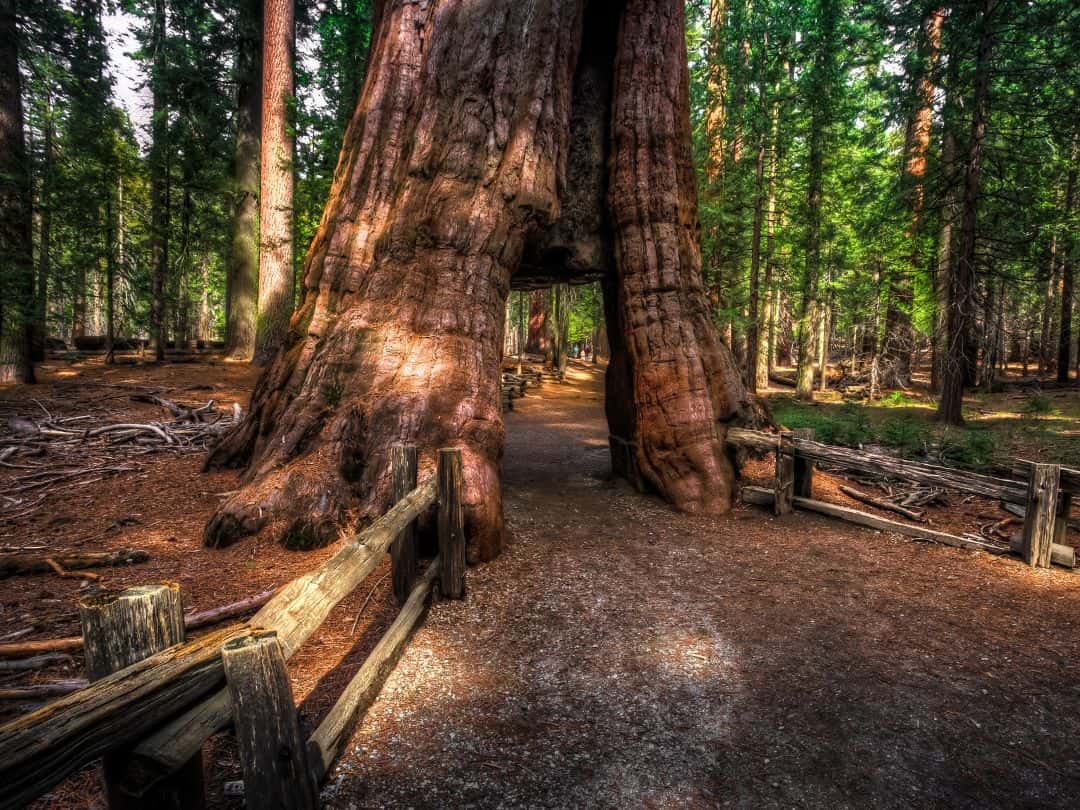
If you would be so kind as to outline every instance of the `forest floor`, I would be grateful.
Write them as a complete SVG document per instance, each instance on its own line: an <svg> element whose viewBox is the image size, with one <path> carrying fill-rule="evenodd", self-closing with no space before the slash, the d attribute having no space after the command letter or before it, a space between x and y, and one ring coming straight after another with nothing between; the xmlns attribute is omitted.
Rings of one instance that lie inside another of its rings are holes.
<svg viewBox="0 0 1080 810"><path fill-rule="evenodd" d="M1080 662L1080 575L1059 569L1033 571L1013 559L921 543L800 513L780 518L746 505L721 518L688 517L609 478L601 371L573 363L565 382L532 389L506 417L505 510L511 540L498 560L469 571L467 600L435 605L329 776L323 795L325 807L715 807L1071 807L1080 804ZM235 487L234 473L201 474L199 454L140 456L137 470L51 494L43 508L0 522L0 544L88 549L143 548L152 553L149 563L101 572L108 588L169 578L181 583L189 607L208 608L278 585L318 564L332 549L295 554L253 539L216 552L201 548L201 529L222 493ZM92 362L50 364L42 387L0 389L0 414L30 414L38 401L53 414L149 419L157 407L130 402L124 386L152 387L181 402L245 400L254 376L246 366L218 362L111 369ZM305 726L316 724L394 616L394 608L382 568L337 609L289 665ZM0 579L0 637L32 626L28 639L77 633L78 582L44 574ZM232 739L221 734L205 751L213 806L239 806L222 797L222 781L240 778ZM102 806L93 770L86 769L38 803L41 808ZM994 504L958 501L932 514L935 527L978 518ZM66 667L35 673L37 681L78 675L78 658ZM821 497L840 502L833 478L819 473ZM751 478L767 475L764 461L748 467ZM375 594L350 633L361 604Z"/></svg>

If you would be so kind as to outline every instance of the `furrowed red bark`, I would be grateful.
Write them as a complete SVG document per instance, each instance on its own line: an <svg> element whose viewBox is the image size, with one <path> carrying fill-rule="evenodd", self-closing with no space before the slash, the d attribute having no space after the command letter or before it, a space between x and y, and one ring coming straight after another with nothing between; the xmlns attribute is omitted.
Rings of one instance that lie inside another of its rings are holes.
<svg viewBox="0 0 1080 810"><path fill-rule="evenodd" d="M391 495L388 446L406 442L420 447L420 478L431 474L437 447L457 446L463 450L467 533L470 559L487 559L499 552L503 534L499 469L504 434L499 409L499 369L506 295L529 232L552 221L558 209L558 184L566 149L572 73L581 26L581 0L546 0L531 5L489 1L385 5L374 41L368 78L347 134L328 205L305 264L303 302L293 317L287 345L263 375L253 395L251 414L214 452L209 463L246 465L245 486L223 506L207 527L206 542L218 546L272 522L290 545L310 545L332 539L347 516L363 517L383 511Z"/></svg>
<svg viewBox="0 0 1080 810"><path fill-rule="evenodd" d="M730 508L735 473L723 447L727 422L755 411L731 356L711 322L701 272L695 175L692 159L686 54L683 36L683 4L677 0L627 0L619 33L613 95L610 203L615 247L614 309L620 341L612 341L612 360L608 375L608 413L612 434L629 442L640 476L682 510L721 513Z"/></svg>
<svg viewBox="0 0 1080 810"><path fill-rule="evenodd" d="M469 561L491 559L502 547L503 529L499 470L504 434L499 407L504 308L511 282L520 289L603 278L612 352L608 402L612 436L637 447L631 464L643 481L683 509L718 512L730 506L733 472L724 452L723 435L727 421L761 422L764 413L745 389L711 322L702 282L681 3L673 0L621 3L611 0L541 0L528 4L494 0L445 0L382 5L365 85L345 138L329 202L305 264L303 302L294 315L285 346L257 383L249 417L214 450L207 464L246 467L242 485L206 527L206 543L219 546L266 527L290 545L304 547L332 540L343 524L383 512L391 499L390 446L417 445L421 481L432 474L438 448L461 448Z"/></svg>

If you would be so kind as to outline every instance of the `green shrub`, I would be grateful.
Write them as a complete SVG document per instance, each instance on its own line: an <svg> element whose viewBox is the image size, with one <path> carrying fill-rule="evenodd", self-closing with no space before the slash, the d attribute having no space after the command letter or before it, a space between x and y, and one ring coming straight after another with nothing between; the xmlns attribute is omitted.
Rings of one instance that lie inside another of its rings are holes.
<svg viewBox="0 0 1080 810"><path fill-rule="evenodd" d="M902 417L885 420L877 430L878 439L882 445L898 449L903 456L925 455L933 436L933 431L927 423L910 417Z"/></svg>
<svg viewBox="0 0 1080 810"><path fill-rule="evenodd" d="M1024 416L1035 419L1041 416L1048 415L1054 412L1053 404L1050 398L1044 395L1038 394L1033 394L1027 401L1021 410Z"/></svg>
<svg viewBox="0 0 1080 810"><path fill-rule="evenodd" d="M990 432L983 430L967 429L965 430L948 430L943 433L939 443L939 454L942 461L948 465L976 470L986 468L993 459L996 443Z"/></svg>

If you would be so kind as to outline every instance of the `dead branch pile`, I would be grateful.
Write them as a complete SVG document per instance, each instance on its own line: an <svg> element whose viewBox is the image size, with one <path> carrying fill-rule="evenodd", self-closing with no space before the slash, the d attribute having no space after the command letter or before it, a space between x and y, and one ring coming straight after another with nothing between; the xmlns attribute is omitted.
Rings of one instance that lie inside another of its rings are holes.
<svg viewBox="0 0 1080 810"><path fill-rule="evenodd" d="M242 411L236 403L231 410L219 410L214 399L201 406L187 406L164 399L154 394L137 393L129 396L133 400L159 405L171 417L166 420L142 422L129 421L109 422L90 415L56 416L35 399L42 416L12 416L0 425L0 472L9 472L0 495L0 514L12 518L33 512L52 492L88 485L120 473L138 470L137 458L150 454L165 453L179 454L201 452L213 444L243 417Z"/></svg>

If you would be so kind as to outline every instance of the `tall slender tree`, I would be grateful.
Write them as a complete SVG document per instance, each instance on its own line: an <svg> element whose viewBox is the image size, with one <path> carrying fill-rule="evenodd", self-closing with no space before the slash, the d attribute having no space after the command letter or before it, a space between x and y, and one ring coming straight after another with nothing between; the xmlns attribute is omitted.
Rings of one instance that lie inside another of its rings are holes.
<svg viewBox="0 0 1080 810"><path fill-rule="evenodd" d="M260 365L268 363L284 343L293 306L293 255L294 133L292 115L294 108L295 77L294 73L295 13L294 0L265 0L263 20L262 109L262 128L260 174L260 259L257 326L253 362Z"/></svg>
<svg viewBox="0 0 1080 810"><path fill-rule="evenodd" d="M0 382L15 381L33 383L35 379L32 351L34 311L34 272L32 256L32 209L29 167L26 149L19 63L19 30L16 18L15 0L0 0L0 42L6 43L0 50Z"/></svg>
<svg viewBox="0 0 1080 810"><path fill-rule="evenodd" d="M254 356L260 263L258 210L262 91L262 0L240 0L236 26L236 78L237 84L236 137L234 154L233 179L236 203L233 221L227 280L226 352L234 358L250 359Z"/></svg>
<svg viewBox="0 0 1080 810"><path fill-rule="evenodd" d="M150 82L152 98L151 123L151 144L149 156L152 254L152 273L150 319L152 348L157 361L164 360L166 341L166 295L169 276L169 236L170 214L169 165L169 132L167 88L167 7L166 0L154 0L151 22L150 55Z"/></svg>
<svg viewBox="0 0 1080 810"><path fill-rule="evenodd" d="M996 18L1000 0L984 0L977 21L977 45L971 101L971 123L965 156L957 255L949 285L948 308L946 319L947 344L942 373L941 396L937 412L937 420L954 425L963 425L962 404L963 391L973 374L973 332L975 312L975 285L979 238L978 218L983 166L983 155L989 111L989 98Z"/></svg>

